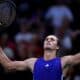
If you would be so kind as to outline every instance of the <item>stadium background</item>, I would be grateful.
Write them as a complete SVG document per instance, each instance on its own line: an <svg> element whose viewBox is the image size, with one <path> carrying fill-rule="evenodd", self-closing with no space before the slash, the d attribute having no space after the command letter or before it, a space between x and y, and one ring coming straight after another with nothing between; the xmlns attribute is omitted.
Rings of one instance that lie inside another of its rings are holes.
<svg viewBox="0 0 80 80"><path fill-rule="evenodd" d="M0 44L3 48L5 53L10 59L14 61L15 60L23 60L32 57L39 57L43 55L42 44L43 46L43 41L46 36L50 34L54 34L58 36L61 42L60 45L61 47L57 55L60 56L62 56L72 54L72 55L75 54L80 51L80 1L78 0L13 0L13 1L16 5L16 17L12 24L7 28L4 28L6 29L0 31ZM32 80L32 74L30 70L28 69L27 69L24 71L6 72L5 71L1 64L0 67L0 80ZM69 71L68 68L66 73L66 68L64 74L66 74L66 76L64 80L80 80L80 64L75 65L69 66Z"/></svg>

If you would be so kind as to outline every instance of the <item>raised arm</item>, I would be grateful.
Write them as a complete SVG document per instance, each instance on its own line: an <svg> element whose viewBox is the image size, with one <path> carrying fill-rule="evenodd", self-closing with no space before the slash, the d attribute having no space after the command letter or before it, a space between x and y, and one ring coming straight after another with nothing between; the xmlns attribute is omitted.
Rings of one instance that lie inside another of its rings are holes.
<svg viewBox="0 0 80 80"><path fill-rule="evenodd" d="M35 62L37 59L38 58L30 58L23 61L11 61L5 54L2 49L1 47L0 49L0 62L5 69L8 70L23 70L27 68L31 68L29 69L33 70Z"/></svg>
<svg viewBox="0 0 80 80"><path fill-rule="evenodd" d="M62 66L64 69L64 66L68 65L66 64L73 65L80 63L80 53L76 53L78 54L66 56L62 57Z"/></svg>

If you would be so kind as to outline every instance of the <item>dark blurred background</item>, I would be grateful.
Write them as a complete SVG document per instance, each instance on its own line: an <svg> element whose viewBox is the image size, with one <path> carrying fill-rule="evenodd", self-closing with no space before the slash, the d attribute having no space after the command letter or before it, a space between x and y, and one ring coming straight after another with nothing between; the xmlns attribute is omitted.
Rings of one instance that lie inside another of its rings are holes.
<svg viewBox="0 0 80 80"><path fill-rule="evenodd" d="M15 60L23 60L32 57L41 57L43 54L43 41L46 36L50 34L55 34L60 40L60 49L58 53L57 52L57 56L73 55L80 51L80 1L78 0L13 0L13 1L16 5L16 17L12 24L6 29L5 29L2 31L0 31L0 44L3 48L5 53L10 59L14 61ZM28 69L27 69L24 71L9 72L5 72L5 71L1 64L0 69L0 80L32 80L32 74L30 70ZM80 64L73 66L75 65L69 66L69 70L67 69L65 69L64 75L66 75L65 79L63 80L80 80Z"/></svg>

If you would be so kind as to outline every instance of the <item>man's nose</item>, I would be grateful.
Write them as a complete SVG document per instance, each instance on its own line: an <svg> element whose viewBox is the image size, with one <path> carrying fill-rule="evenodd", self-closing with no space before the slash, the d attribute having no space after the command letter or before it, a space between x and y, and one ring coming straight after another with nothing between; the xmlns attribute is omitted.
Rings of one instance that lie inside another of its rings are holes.
<svg viewBox="0 0 80 80"><path fill-rule="evenodd" d="M50 39L48 39L48 42L50 42Z"/></svg>

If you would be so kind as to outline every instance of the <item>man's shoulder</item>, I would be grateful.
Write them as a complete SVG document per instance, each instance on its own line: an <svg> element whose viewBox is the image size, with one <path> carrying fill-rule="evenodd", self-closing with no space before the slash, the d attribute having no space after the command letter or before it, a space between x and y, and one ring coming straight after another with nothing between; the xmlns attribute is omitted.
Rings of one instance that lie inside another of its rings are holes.
<svg viewBox="0 0 80 80"><path fill-rule="evenodd" d="M27 65L33 73L34 66L38 58L32 57L34 58L29 58L24 61L26 63L24 64L28 64Z"/></svg>
<svg viewBox="0 0 80 80"><path fill-rule="evenodd" d="M73 62L72 59L73 61L73 56L69 55L70 56L65 56L61 58L61 62L63 67L63 69L65 65L69 65Z"/></svg>
<svg viewBox="0 0 80 80"><path fill-rule="evenodd" d="M31 62L32 61L36 61L38 58L33 57L31 58L26 59L26 60Z"/></svg>
<svg viewBox="0 0 80 80"><path fill-rule="evenodd" d="M63 60L68 60L72 58L74 56L71 55L67 55L69 56L65 56L61 57L62 60L65 61Z"/></svg>

